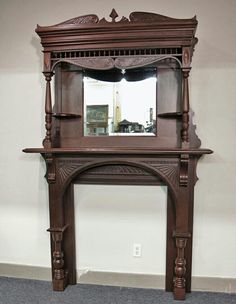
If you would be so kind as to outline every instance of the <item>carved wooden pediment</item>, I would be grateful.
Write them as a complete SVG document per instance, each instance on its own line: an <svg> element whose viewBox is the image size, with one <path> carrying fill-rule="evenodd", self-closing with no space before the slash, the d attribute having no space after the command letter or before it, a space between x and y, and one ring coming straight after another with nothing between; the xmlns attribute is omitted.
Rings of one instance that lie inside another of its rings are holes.
<svg viewBox="0 0 236 304"><path fill-rule="evenodd" d="M129 18L123 16L120 20L116 20L119 16L115 9L113 8L110 14L111 20L109 21L104 17L100 19L99 18L98 16L94 14L90 14L77 17L68 20L55 25L53 26L55 27L74 26L78 26L88 24L106 24L113 23L117 24L122 23L151 23L166 22L170 23L171 22L175 22L179 23L184 20L185 22L188 21L192 22L195 21L196 23L196 15L192 18L188 19L182 19L172 18L162 15L154 13L148 12L134 12L130 13ZM37 28L40 28L39 24Z"/></svg>

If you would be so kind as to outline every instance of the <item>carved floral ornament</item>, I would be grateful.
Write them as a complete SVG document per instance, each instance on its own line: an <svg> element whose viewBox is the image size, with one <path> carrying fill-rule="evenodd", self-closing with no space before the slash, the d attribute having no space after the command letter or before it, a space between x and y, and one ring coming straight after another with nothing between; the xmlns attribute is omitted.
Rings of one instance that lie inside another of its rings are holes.
<svg viewBox="0 0 236 304"><path fill-rule="evenodd" d="M147 66L148 65L156 63L162 60L168 59L177 61L180 67L182 66L181 62L176 57L172 56L169 56L157 55L155 56L148 56L126 57L122 57L114 58L108 57L104 58L94 57L88 57L65 59L61 59L56 61L55 60L51 70L54 70L56 65L61 62L65 62L70 63L83 68L101 70L107 70L115 68L120 69L129 69Z"/></svg>

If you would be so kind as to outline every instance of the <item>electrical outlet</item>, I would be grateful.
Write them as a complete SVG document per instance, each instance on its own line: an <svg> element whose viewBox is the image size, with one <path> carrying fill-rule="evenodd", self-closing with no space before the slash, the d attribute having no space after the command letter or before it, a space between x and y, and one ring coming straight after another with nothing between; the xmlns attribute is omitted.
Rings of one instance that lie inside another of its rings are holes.
<svg viewBox="0 0 236 304"><path fill-rule="evenodd" d="M133 257L141 257L141 244L133 244Z"/></svg>

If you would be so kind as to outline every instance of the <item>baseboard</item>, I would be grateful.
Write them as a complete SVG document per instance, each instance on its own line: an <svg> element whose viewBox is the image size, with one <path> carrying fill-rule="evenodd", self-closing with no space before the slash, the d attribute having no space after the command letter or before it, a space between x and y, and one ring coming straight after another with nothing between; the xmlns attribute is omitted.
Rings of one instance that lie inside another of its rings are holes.
<svg viewBox="0 0 236 304"><path fill-rule="evenodd" d="M21 278L29 279L42 280L50 281L51 279L51 269L47 267L31 266L27 265L0 263L0 276L10 277Z"/></svg>
<svg viewBox="0 0 236 304"><path fill-rule="evenodd" d="M141 288L164 289L165 283L165 276L163 275L142 274L136 273L127 273L109 272L95 271L81 270L77 272L77 283L105 285L112 286L123 286L128 287ZM13 264L2 264L0 266L0 276L20 278L51 281L51 272L50 268L44 267L33 266ZM206 291L217 292L236 293L236 278L204 277L196 276L192 278L192 291Z"/></svg>
<svg viewBox="0 0 236 304"><path fill-rule="evenodd" d="M110 272L94 271L79 271L78 276L78 282L88 284L96 284L112 286L121 286L139 288L143 288L164 289L165 287L165 275L153 275L149 274L129 273Z"/></svg>
<svg viewBox="0 0 236 304"><path fill-rule="evenodd" d="M192 290L195 291L206 291L219 292L232 293L236 293L236 278L216 277L207 277L193 276L192 281Z"/></svg>

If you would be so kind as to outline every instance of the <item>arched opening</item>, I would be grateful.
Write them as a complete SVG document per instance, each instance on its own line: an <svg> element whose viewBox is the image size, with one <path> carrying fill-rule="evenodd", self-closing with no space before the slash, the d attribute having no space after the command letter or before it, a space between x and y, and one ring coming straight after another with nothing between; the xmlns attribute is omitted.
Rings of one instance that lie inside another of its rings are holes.
<svg viewBox="0 0 236 304"><path fill-rule="evenodd" d="M96 185L80 184L74 185L75 203L76 267L78 272L81 277L77 278L77 282L88 283L95 283L111 285L115 284L130 287L140 287L135 279L135 275L141 278L146 276L150 278L155 277L147 287L153 287L152 283L159 288L164 288L164 283L166 259L166 239L167 217L167 186L109 185ZM140 249L140 253L135 253L136 247ZM134 280L127 280L131 274Z"/></svg>
<svg viewBox="0 0 236 304"><path fill-rule="evenodd" d="M113 161L95 163L81 167L69 175L64 185L64 194L63 199L64 205L65 223L73 227L65 233L64 245L66 250L73 244L74 252L65 255L65 266L74 268L74 279L76 268L81 270L80 274L89 270L111 271L136 273L141 272L148 274L165 275L166 281L165 285L167 290L171 290L172 286L175 249L172 236L175 224L175 208L174 191L159 173L150 168L126 161ZM135 244L146 247L144 258L140 262L134 259L132 251ZM119 263L113 263L119 254L119 251L123 252ZM82 191L82 208L79 207L80 191ZM125 202L125 194L121 195L124 188L129 197ZM74 216L74 193L76 201L76 211ZM116 191L115 198L112 199L112 191ZM102 257L102 261L95 262L98 257ZM102 254L106 249L107 258ZM125 213L125 206L129 207ZM142 232L138 239L138 232ZM148 217L151 219L148 226ZM106 192L101 196L102 190ZM154 266L151 270L151 262ZM79 210L83 213L78 215Z"/></svg>

